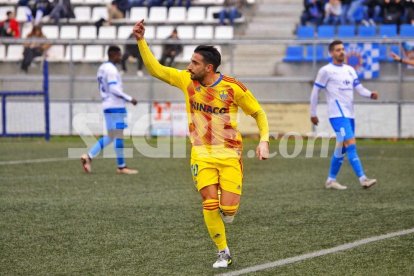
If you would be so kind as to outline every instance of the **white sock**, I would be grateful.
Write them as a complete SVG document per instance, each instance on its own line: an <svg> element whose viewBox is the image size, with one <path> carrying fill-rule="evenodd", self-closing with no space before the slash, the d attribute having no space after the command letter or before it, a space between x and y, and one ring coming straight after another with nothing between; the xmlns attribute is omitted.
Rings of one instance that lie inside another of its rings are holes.
<svg viewBox="0 0 414 276"><path fill-rule="evenodd" d="M367 179L366 175L362 175L364 176L359 177L359 181L362 182Z"/></svg>
<svg viewBox="0 0 414 276"><path fill-rule="evenodd" d="M223 250L221 251L223 251L227 254L230 255L230 251L228 247L227 247Z"/></svg>
<svg viewBox="0 0 414 276"><path fill-rule="evenodd" d="M334 178L328 177L327 180L327 182L334 181L336 181L336 178Z"/></svg>

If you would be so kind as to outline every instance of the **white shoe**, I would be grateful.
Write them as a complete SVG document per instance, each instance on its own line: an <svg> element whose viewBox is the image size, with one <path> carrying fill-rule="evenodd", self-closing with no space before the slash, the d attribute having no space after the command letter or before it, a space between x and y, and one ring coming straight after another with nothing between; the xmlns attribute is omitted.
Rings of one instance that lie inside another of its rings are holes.
<svg viewBox="0 0 414 276"><path fill-rule="evenodd" d="M216 262L213 264L213 268L226 268L232 264L232 260L231 256L224 251L220 251L218 254L218 258Z"/></svg>
<svg viewBox="0 0 414 276"><path fill-rule="evenodd" d="M139 77L143 77L144 75L142 70L138 70L137 73L138 78Z"/></svg>
<svg viewBox="0 0 414 276"><path fill-rule="evenodd" d="M86 154L83 154L81 157L81 163L83 168L86 173L90 173L91 171L91 161L92 161L90 157Z"/></svg>
<svg viewBox="0 0 414 276"><path fill-rule="evenodd" d="M336 181L330 180L332 181L327 181L325 184L325 188L328 189L344 190L347 189L347 186L342 185Z"/></svg>
<svg viewBox="0 0 414 276"><path fill-rule="evenodd" d="M367 178L361 181L360 182L361 186L365 189L367 189L371 187L377 183L377 180L375 179L371 179Z"/></svg>
<svg viewBox="0 0 414 276"><path fill-rule="evenodd" d="M118 174L125 174L129 175L138 174L138 171L133 169L130 169L126 167L122 168L118 168L117 171Z"/></svg>

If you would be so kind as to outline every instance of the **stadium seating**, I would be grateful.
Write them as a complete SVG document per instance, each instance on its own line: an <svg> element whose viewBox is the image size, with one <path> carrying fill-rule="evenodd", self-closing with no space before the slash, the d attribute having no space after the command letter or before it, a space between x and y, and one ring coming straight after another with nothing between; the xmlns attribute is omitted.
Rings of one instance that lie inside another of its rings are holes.
<svg viewBox="0 0 414 276"><path fill-rule="evenodd" d="M324 49L325 49L324 45L310 45L306 46L306 55L304 59L304 61L310 62L314 61L314 58L316 62L325 61L328 59L324 56Z"/></svg>
<svg viewBox="0 0 414 276"><path fill-rule="evenodd" d="M78 7L74 7L74 10L75 18L71 20L75 21L87 21L91 20L91 8L88 6L76 6Z"/></svg>
<svg viewBox="0 0 414 276"><path fill-rule="evenodd" d="M0 60L4 60L6 57L6 49L5 45L0 45Z"/></svg>
<svg viewBox="0 0 414 276"><path fill-rule="evenodd" d="M23 50L23 46L21 45L9 45L7 49L7 53L6 60L9 61L20 61L22 58Z"/></svg>
<svg viewBox="0 0 414 276"><path fill-rule="evenodd" d="M391 25L380 25L379 28L379 35L382 37L390 37L388 38L396 37L397 35L397 25L393 24L389 24Z"/></svg>
<svg viewBox="0 0 414 276"><path fill-rule="evenodd" d="M79 39L96 39L97 37L97 30L96 26L81 26L79 30Z"/></svg>
<svg viewBox="0 0 414 276"><path fill-rule="evenodd" d="M98 6L96 7L94 7L92 11L92 21L96 22L97 21L102 18L107 20L108 18L108 11L106 7Z"/></svg>
<svg viewBox="0 0 414 276"><path fill-rule="evenodd" d="M338 26L338 37L341 38L350 38L355 37L355 26L353 25L342 25Z"/></svg>
<svg viewBox="0 0 414 276"><path fill-rule="evenodd" d="M358 35L361 37L375 37L376 35L376 27L374 26L359 26L358 31Z"/></svg>
<svg viewBox="0 0 414 276"><path fill-rule="evenodd" d="M116 37L116 31L117 31L115 26L103 26L99 28L99 32L98 39L115 39ZM130 31L132 28L131 26L131 28Z"/></svg>
<svg viewBox="0 0 414 276"><path fill-rule="evenodd" d="M404 24L403 23L400 27L400 36L407 37L414 37L414 25Z"/></svg>
<svg viewBox="0 0 414 276"><path fill-rule="evenodd" d="M69 26L62 26L60 29L60 38L63 39L77 39L78 37L78 30L77 26L71 25L67 25Z"/></svg>
<svg viewBox="0 0 414 276"><path fill-rule="evenodd" d="M187 22L190 23L199 23L204 22L206 16L206 12L205 7L199 7L195 6L197 7L190 7L187 12Z"/></svg>
<svg viewBox="0 0 414 276"><path fill-rule="evenodd" d="M92 62L102 62L104 59L104 53L103 46L99 45L86 45L85 47L85 51L84 60Z"/></svg>
<svg viewBox="0 0 414 276"><path fill-rule="evenodd" d="M187 14L186 13L186 8L184 7L171 7L168 12L168 17L167 22L172 23L176 23L185 22Z"/></svg>
<svg viewBox="0 0 414 276"><path fill-rule="evenodd" d="M285 62L301 62L305 59L304 58L303 54L304 50L303 46L288 46L286 50L286 54L284 59L282 60Z"/></svg>
<svg viewBox="0 0 414 276"><path fill-rule="evenodd" d="M156 35L156 39L166 39L172 32L174 28L173 26L169 25L165 26L158 26L157 28Z"/></svg>
<svg viewBox="0 0 414 276"><path fill-rule="evenodd" d="M297 29L296 36L297 34L297 38L302 39L313 39L314 37L314 27L310 26L299 26Z"/></svg>
<svg viewBox="0 0 414 276"><path fill-rule="evenodd" d="M215 31L214 38L217 39L233 39L234 37L234 30L232 26L217 26L215 27Z"/></svg>
<svg viewBox="0 0 414 276"><path fill-rule="evenodd" d="M47 25L42 27L42 32L46 35L48 39L58 39L59 37L59 30L58 26L51 25Z"/></svg>
<svg viewBox="0 0 414 276"><path fill-rule="evenodd" d="M149 11L149 13L148 22L153 23L165 23L167 20L167 8L165 7L152 7Z"/></svg>
<svg viewBox="0 0 414 276"><path fill-rule="evenodd" d="M52 47L48 49L47 56L48 56L48 60L53 62L53 61L57 62L64 61L65 57L64 53L65 51L65 46L63 45L53 45Z"/></svg>
<svg viewBox="0 0 414 276"><path fill-rule="evenodd" d="M322 39L325 38L333 38L335 35L335 27L331 25L322 25L317 28L317 34L318 38Z"/></svg>
<svg viewBox="0 0 414 276"><path fill-rule="evenodd" d="M143 19L146 21L148 18L148 9L145 7L132 7L130 11L130 20L131 22L135 22L138 20Z"/></svg>
<svg viewBox="0 0 414 276"><path fill-rule="evenodd" d="M197 26L195 30L195 39L213 39L213 27L211 26Z"/></svg>
<svg viewBox="0 0 414 276"><path fill-rule="evenodd" d="M83 61L84 53L84 49L83 45L74 45L70 46L67 46L66 48L64 61L70 61L71 59L71 51L72 53L72 60L76 62Z"/></svg>
<svg viewBox="0 0 414 276"><path fill-rule="evenodd" d="M178 26L177 29L178 34L180 39L193 39L194 37L194 27L192 26Z"/></svg>

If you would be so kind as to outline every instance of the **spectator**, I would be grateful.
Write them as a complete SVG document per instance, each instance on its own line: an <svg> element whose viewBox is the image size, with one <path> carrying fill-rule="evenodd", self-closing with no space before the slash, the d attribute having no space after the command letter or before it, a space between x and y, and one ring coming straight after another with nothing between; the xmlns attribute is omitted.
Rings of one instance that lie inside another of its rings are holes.
<svg viewBox="0 0 414 276"><path fill-rule="evenodd" d="M108 24L111 24L112 20L115 19L120 19L125 18L127 12L129 12L130 8L130 4L129 0L114 0L108 6Z"/></svg>
<svg viewBox="0 0 414 276"><path fill-rule="evenodd" d="M375 26L376 24L381 22L381 0L365 0L364 7L364 20L361 22L365 25L371 25Z"/></svg>
<svg viewBox="0 0 414 276"><path fill-rule="evenodd" d="M337 25L340 23L341 15L341 4L340 0L328 0L330 1L325 4L325 17L323 23L329 25Z"/></svg>
<svg viewBox="0 0 414 276"><path fill-rule="evenodd" d="M401 0L384 0L383 7L383 20L384 24L395 24L400 25L401 23L401 19L403 15L404 8L402 4Z"/></svg>
<svg viewBox="0 0 414 276"><path fill-rule="evenodd" d="M355 23L363 20L363 6L364 0L352 0L350 4L349 8L346 15L347 20L349 24L355 24ZM360 14L360 16L357 15Z"/></svg>
<svg viewBox="0 0 414 276"><path fill-rule="evenodd" d="M43 42L29 42L25 44L24 43L23 61L22 59L21 68L22 70L27 73L28 72L28 68L35 57L40 56L41 56L46 53L47 49L49 49L51 44L47 44ZM35 25L32 30L27 37L29 39L33 39L37 38L41 39L45 39L46 37L42 32L41 27Z"/></svg>
<svg viewBox="0 0 414 276"><path fill-rule="evenodd" d="M140 7L144 6L144 0L129 0L129 6L132 7Z"/></svg>
<svg viewBox="0 0 414 276"><path fill-rule="evenodd" d="M403 4L405 11L404 20L405 18L405 23L414 25L414 0L405 0L403 3Z"/></svg>
<svg viewBox="0 0 414 276"><path fill-rule="evenodd" d="M225 23L226 19L228 19L231 26L232 25L234 24L234 20L241 17L242 16L241 11L245 3L241 0L225 0L224 3L224 7L219 13L219 18L221 26L227 24Z"/></svg>
<svg viewBox="0 0 414 276"><path fill-rule="evenodd" d="M144 76L143 75L143 70L142 72L143 66L143 61L136 43L132 43L134 44L126 44L125 46L124 53L121 60L122 71L127 72L127 69L126 62L130 56L134 57L136 59L137 63L137 75L140 77ZM128 38L128 40L134 39L135 41L135 37L132 32Z"/></svg>
<svg viewBox="0 0 414 276"><path fill-rule="evenodd" d="M32 11L33 17L35 18L34 23L34 25L38 25L40 24L43 17L49 15L50 12L52 8L52 6L51 2L48 1L50 0L36 0L36 1L34 4Z"/></svg>
<svg viewBox="0 0 414 276"><path fill-rule="evenodd" d="M341 3L341 23L342 25L346 25L348 23L347 20L347 14L351 4L352 0L342 0Z"/></svg>
<svg viewBox="0 0 414 276"><path fill-rule="evenodd" d="M15 18L15 15L13 11L7 11L6 16L7 14L7 19L2 22L0 22L0 36L10 37L19 38L20 36L20 28L19 24Z"/></svg>
<svg viewBox="0 0 414 276"><path fill-rule="evenodd" d="M323 3L321 0L304 0L304 11L302 12L301 19L301 25L305 25L308 23L306 22L311 22L317 25L318 25L322 24L324 16Z"/></svg>
<svg viewBox="0 0 414 276"><path fill-rule="evenodd" d="M54 0L54 6L51 12L50 13L50 18L54 20L55 24L58 24L60 18L75 18L75 15L72 8L70 0Z"/></svg>
<svg viewBox="0 0 414 276"><path fill-rule="evenodd" d="M159 62L163 65L166 65L167 59L169 59L167 66L171 67L175 59L175 57L181 53L183 49L182 45L178 44L165 44L163 48L162 55L162 56ZM179 40L178 33L176 29L174 29L169 37L167 37L167 40Z"/></svg>

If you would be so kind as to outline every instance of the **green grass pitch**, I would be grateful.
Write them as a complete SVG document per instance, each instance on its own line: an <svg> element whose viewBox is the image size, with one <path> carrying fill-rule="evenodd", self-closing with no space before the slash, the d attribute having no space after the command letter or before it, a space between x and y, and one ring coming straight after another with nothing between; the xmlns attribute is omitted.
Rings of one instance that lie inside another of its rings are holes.
<svg viewBox="0 0 414 276"><path fill-rule="evenodd" d="M134 151L134 159L126 159L129 166L141 170L137 176L115 175L115 159L98 159L93 161L93 174L84 174L77 159L38 163L6 164L13 160L28 160L67 157L67 149L86 147L80 138L57 138L48 142L38 139L0 139L0 275L213 275L219 272L211 267L216 258L214 245L208 236L202 217L200 198L192 183L188 158L147 158ZM244 187L240 211L232 225L227 226L228 242L234 258L234 265L227 272L333 247L358 240L401 230L414 228L414 141L402 141L397 142L365 140L358 141L359 154L368 176L377 178L380 182L370 190L361 189L346 160L338 178L340 182L348 186L348 190L342 191L325 190L323 186L331 159L317 157L305 158L305 150L296 158L286 159L279 155L262 163L246 156L249 149L253 149L258 141L246 139L244 154ZM366 244L353 249L255 273L255 275L414 275L414 234ZM278 144L275 140L271 145L272 152L278 150ZM290 151L294 145L289 142Z"/></svg>

